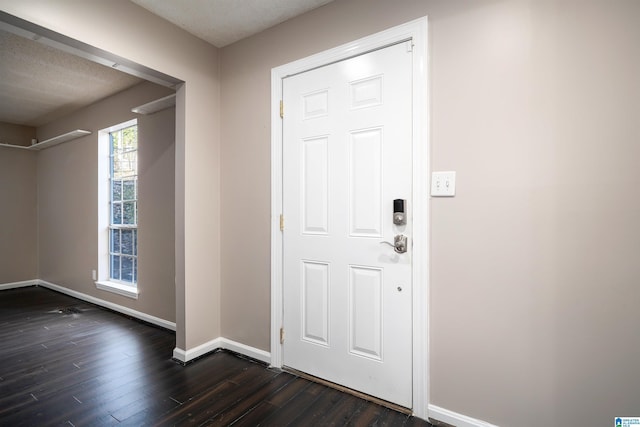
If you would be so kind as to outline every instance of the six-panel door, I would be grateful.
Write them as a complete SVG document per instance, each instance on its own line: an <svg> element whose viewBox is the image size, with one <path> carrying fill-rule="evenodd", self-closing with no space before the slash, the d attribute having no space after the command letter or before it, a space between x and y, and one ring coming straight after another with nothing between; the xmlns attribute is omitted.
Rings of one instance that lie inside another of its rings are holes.
<svg viewBox="0 0 640 427"><path fill-rule="evenodd" d="M412 407L411 239L412 235L411 200L412 189L411 92L412 53L407 43L402 43L287 78L283 82L284 117L283 122L283 194L284 326L286 333L283 351L284 365L406 407ZM393 225L393 199L405 199L408 212L406 225ZM408 252L400 254L382 241L392 242L397 233L409 236Z"/></svg>

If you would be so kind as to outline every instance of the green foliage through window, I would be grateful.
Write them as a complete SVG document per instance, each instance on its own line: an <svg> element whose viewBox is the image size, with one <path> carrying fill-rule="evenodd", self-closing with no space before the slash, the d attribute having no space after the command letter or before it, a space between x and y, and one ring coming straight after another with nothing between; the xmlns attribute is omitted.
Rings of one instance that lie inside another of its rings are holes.
<svg viewBox="0 0 640 427"><path fill-rule="evenodd" d="M121 282L134 285L137 283L137 234L138 216L137 212L138 186L138 129L136 124L110 133L110 229L109 237L110 261L110 280Z"/></svg>

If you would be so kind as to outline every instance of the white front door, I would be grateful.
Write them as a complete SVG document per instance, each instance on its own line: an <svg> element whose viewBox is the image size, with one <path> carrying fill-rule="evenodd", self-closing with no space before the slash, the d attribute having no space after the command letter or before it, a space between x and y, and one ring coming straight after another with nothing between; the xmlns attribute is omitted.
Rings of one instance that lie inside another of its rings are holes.
<svg viewBox="0 0 640 427"><path fill-rule="evenodd" d="M284 116L283 121L283 258L284 328L283 365L406 407L412 405L412 56L408 41L283 79ZM393 223L394 199L405 200L407 221L404 226ZM408 247L406 253L397 253L392 246L381 242L393 242L396 235L408 236Z"/></svg>

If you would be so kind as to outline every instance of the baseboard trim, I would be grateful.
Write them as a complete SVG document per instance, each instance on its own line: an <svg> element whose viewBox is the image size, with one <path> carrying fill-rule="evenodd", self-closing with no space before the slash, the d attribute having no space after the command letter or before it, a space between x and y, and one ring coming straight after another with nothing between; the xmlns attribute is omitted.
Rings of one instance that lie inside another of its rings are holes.
<svg viewBox="0 0 640 427"><path fill-rule="evenodd" d="M216 338L190 349L186 350L181 349L177 347L173 349L173 358L183 363L187 363L199 357L203 356L207 354L215 351L221 348L221 338Z"/></svg>
<svg viewBox="0 0 640 427"><path fill-rule="evenodd" d="M222 337L219 337L185 351L177 347L173 351L173 358L182 363L187 363L205 355L221 349L228 350L268 364L271 358L271 353Z"/></svg>
<svg viewBox="0 0 640 427"><path fill-rule="evenodd" d="M186 356L186 352L183 350L177 347L175 347L173 351L173 353L172 358L182 363L186 363L187 361Z"/></svg>
<svg viewBox="0 0 640 427"><path fill-rule="evenodd" d="M266 351L255 348L232 340L220 336L220 339L221 348L235 352L251 358L265 363L270 365L271 357L271 353Z"/></svg>
<svg viewBox="0 0 640 427"><path fill-rule="evenodd" d="M428 407L429 418L439 421L458 427L499 427L493 424L473 418L430 404Z"/></svg>
<svg viewBox="0 0 640 427"><path fill-rule="evenodd" d="M176 326L175 322L171 322L142 312L126 307L107 301L73 290L67 288L53 283L42 280L35 280L33 284L37 285L89 302L112 310L170 330L174 331L176 330Z"/></svg>
<svg viewBox="0 0 640 427"><path fill-rule="evenodd" d="M32 286L36 286L38 283L38 279L33 279L35 280L31 280L15 282L10 283L0 284L0 290L6 290L18 288Z"/></svg>

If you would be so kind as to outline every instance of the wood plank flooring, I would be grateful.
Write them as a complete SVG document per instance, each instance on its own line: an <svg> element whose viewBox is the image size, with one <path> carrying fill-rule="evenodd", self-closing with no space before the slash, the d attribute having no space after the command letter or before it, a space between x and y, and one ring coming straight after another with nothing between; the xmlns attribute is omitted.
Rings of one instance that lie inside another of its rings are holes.
<svg viewBox="0 0 640 427"><path fill-rule="evenodd" d="M29 287L0 291L0 426L158 426L181 425L208 426L431 426L427 422L405 415L353 396L284 372L269 369L264 365L228 352L218 352L183 366L170 359L176 342L174 333L129 318L102 308L44 288Z"/></svg>

